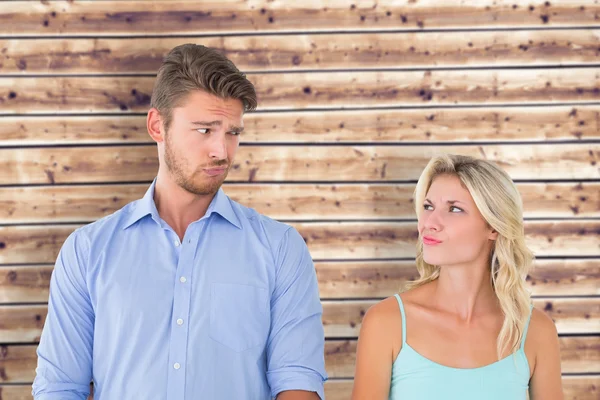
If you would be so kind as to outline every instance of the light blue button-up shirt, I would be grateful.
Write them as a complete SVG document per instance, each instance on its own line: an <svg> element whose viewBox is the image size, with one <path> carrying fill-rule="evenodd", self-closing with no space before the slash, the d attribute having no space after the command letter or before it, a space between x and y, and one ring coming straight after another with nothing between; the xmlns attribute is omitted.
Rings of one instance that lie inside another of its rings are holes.
<svg viewBox="0 0 600 400"><path fill-rule="evenodd" d="M34 399L85 399L89 393L89 383L93 379L95 400L218 400L269 399L286 390L315 391L324 399L324 333L321 320L322 312L314 267L305 243L294 228L264 216L231 200L219 189L203 218L190 224L181 243L176 233L160 218L153 199L155 181L142 199L131 203L115 213L77 230L68 237L59 254L51 280L48 314L37 352L38 362L33 389Z"/></svg>

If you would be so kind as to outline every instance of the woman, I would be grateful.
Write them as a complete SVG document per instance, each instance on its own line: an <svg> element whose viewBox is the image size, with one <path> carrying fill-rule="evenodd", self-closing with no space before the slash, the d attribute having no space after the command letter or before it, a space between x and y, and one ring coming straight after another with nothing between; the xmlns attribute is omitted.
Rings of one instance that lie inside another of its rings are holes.
<svg viewBox="0 0 600 400"><path fill-rule="evenodd" d="M358 343L353 400L415 399L506 400L526 399L527 389L532 400L563 400L557 331L551 319L531 305L530 296L525 287L525 277L534 257L525 245L521 199L514 184L506 173L490 162L463 156L445 155L431 160L420 177L415 192L419 236L416 263L421 278L409 283L403 294L385 299L369 309L363 320Z"/></svg>

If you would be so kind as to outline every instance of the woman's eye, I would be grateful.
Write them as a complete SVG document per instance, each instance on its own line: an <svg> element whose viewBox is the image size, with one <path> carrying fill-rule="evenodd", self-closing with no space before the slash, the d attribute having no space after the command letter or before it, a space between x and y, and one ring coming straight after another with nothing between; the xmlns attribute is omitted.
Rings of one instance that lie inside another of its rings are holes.
<svg viewBox="0 0 600 400"><path fill-rule="evenodd" d="M424 204L423 206L424 210L431 210L434 208L429 204Z"/></svg>
<svg viewBox="0 0 600 400"><path fill-rule="evenodd" d="M463 210L457 207L453 206L451 206L450 209L450 211L454 213L458 212L462 212Z"/></svg>
<svg viewBox="0 0 600 400"><path fill-rule="evenodd" d="M195 130L200 133L205 134L206 134L210 132L210 129L206 128L199 128Z"/></svg>

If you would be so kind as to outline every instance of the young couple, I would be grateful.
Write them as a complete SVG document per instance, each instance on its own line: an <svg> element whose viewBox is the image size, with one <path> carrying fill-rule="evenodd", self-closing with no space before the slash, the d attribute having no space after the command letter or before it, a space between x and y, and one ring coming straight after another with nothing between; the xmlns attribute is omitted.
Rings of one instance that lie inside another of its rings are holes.
<svg viewBox="0 0 600 400"><path fill-rule="evenodd" d="M312 400L324 399L324 334L316 274L307 247L297 231L230 200L221 189L238 149L244 113L257 107L255 88L231 62L215 50L189 44L173 48L160 68L147 117L148 133L157 144L159 161L158 175L143 198L102 219L74 231L62 246L51 280L49 310L38 350L38 365L33 386L34 399L86 399L93 380L95 400L142 400L243 399ZM431 160L418 182L415 197L419 234L416 264L421 277L401 292L373 306L364 317L359 338L353 399L437 399L525 399L528 390L532 400L562 399L558 338L554 324L545 314L533 308L523 280L533 259L524 241L521 199L509 176L492 163L463 156L445 155Z"/></svg>

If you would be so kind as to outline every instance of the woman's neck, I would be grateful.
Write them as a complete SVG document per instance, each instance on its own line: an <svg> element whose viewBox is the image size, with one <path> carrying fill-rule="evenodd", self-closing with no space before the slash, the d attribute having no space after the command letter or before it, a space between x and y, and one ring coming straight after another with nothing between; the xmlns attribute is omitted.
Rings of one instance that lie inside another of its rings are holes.
<svg viewBox="0 0 600 400"><path fill-rule="evenodd" d="M491 273L490 268L485 265L471 265L459 265L445 266L441 267L439 278L433 282L432 289L432 299L438 308L457 315L457 317L467 323L471 322L473 318L499 309L497 298L491 282Z"/></svg>

